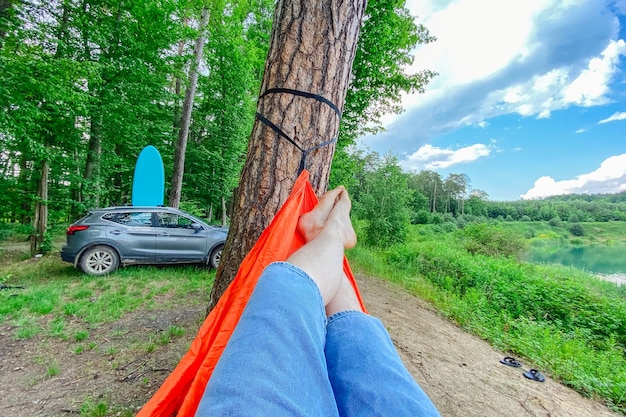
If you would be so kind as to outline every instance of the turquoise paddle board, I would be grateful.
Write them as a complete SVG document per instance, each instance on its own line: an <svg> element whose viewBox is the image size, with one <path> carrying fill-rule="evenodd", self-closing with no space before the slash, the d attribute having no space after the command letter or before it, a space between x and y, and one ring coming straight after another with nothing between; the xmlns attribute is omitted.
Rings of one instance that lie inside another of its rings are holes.
<svg viewBox="0 0 626 417"><path fill-rule="evenodd" d="M136 163L132 187L132 197L131 201L133 206L156 206L163 205L164 199L164 169L162 159L157 149L153 146L149 145L142 150L139 155Z"/></svg>

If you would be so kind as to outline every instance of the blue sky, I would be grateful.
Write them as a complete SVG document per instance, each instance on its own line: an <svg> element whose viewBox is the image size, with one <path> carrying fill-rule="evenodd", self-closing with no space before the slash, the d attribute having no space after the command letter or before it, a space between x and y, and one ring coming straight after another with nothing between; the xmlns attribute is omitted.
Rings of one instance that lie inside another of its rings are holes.
<svg viewBox="0 0 626 417"><path fill-rule="evenodd" d="M385 133L361 138L361 145L380 153L395 152L405 170L435 170L445 177L448 173L466 173L471 181L471 188L488 192L490 200L516 200L571 193L612 193L626 190L626 0L407 0L407 6L438 40L434 43L418 46L412 70L430 69L440 73L428 86L425 94L404 96L403 100L404 114L384 117Z"/></svg>

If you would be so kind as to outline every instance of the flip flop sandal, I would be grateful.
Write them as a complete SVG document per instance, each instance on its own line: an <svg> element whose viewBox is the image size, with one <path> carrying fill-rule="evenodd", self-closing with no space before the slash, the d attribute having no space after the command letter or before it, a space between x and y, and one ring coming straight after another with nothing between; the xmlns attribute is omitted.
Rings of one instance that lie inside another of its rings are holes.
<svg viewBox="0 0 626 417"><path fill-rule="evenodd" d="M540 382L545 382L545 378L538 370L534 369L530 369L530 370L523 373L523 374L526 378Z"/></svg>
<svg viewBox="0 0 626 417"><path fill-rule="evenodd" d="M509 356L507 356L500 360L500 364L501 363L505 365L518 368L522 366L520 362L514 358Z"/></svg>

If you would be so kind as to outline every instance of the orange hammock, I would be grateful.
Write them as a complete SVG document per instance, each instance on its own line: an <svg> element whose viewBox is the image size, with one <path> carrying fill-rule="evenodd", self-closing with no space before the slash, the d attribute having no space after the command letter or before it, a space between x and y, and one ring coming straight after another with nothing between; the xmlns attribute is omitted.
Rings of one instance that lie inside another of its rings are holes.
<svg viewBox="0 0 626 417"><path fill-rule="evenodd" d="M309 181L309 174L305 169L297 179L290 195L265 231L243 261L236 276L219 301L203 323L189 349L172 373L153 396L138 413L138 417L157 416L170 417L175 415L179 417L194 415L209 379L245 307L264 268L272 262L285 260L305 243L303 236L297 231L298 217L314 208L318 201ZM348 263L344 257L343 268L357 294L362 310L366 311L355 280Z"/></svg>

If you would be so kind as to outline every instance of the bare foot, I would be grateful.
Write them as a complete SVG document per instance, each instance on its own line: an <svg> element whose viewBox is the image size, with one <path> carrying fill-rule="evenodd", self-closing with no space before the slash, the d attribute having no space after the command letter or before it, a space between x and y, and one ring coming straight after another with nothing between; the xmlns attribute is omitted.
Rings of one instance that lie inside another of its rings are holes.
<svg viewBox="0 0 626 417"><path fill-rule="evenodd" d="M342 185L325 193L317 205L309 212L302 215L298 222L298 229L305 238L307 243L317 237L323 228L337 200L341 193L345 192L345 189Z"/></svg>
<svg viewBox="0 0 626 417"><path fill-rule="evenodd" d="M350 218L351 203L347 193L343 187L329 194L327 198L320 202L320 208L316 207L309 218L302 221L299 228L302 233L312 239L290 256L287 261L300 268L308 274L317 285L324 301L324 305L328 304L335 296L343 278L343 269L344 249L353 247L356 243L356 235L352 226ZM321 221L325 221L321 230L317 230Z"/></svg>
<svg viewBox="0 0 626 417"><path fill-rule="evenodd" d="M323 229L324 232L328 229L340 234L344 248L353 248L356 244L357 238L350 219L351 202L347 192L344 188L343 190L337 197L334 205L328 216L328 219Z"/></svg>
<svg viewBox="0 0 626 417"><path fill-rule="evenodd" d="M346 191L339 195L329 216L324 231L331 230L337 233L341 236L344 248L350 248L355 246L357 239L349 215L351 208L351 202ZM354 310L361 311L361 306L355 292L346 275L344 274L342 269L340 282L333 296L326 305L326 314L329 317L338 312L349 310Z"/></svg>
<svg viewBox="0 0 626 417"><path fill-rule="evenodd" d="M362 311L361 306L355 292L344 273L341 283L334 296L326 306L326 315L329 317L339 312L351 310Z"/></svg>

